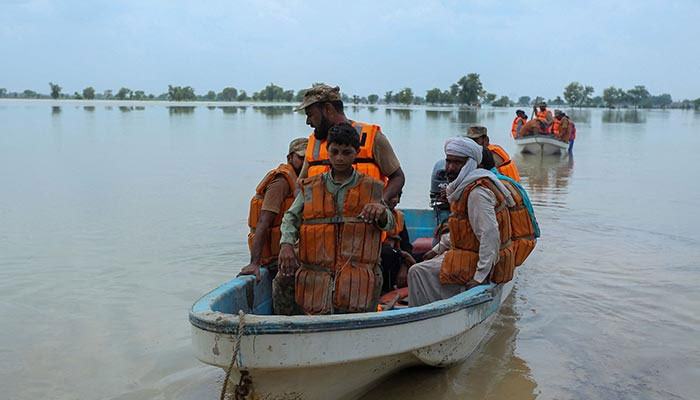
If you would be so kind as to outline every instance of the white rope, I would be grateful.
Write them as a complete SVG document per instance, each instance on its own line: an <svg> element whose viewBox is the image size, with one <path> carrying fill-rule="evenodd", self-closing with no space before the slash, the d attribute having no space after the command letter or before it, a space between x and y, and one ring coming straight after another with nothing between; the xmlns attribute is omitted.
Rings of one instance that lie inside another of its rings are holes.
<svg viewBox="0 0 700 400"><path fill-rule="evenodd" d="M238 329L236 337L234 344L232 358L228 367L225 378L222 388L220 396L220 400L225 400L227 387L230 377L232 370L234 367L235 361L238 357L240 350L240 346L241 338L243 334L243 330L245 323L244 312L241 310L239 310L239 322ZM241 381L243 381L243 374L247 375L247 371L241 371ZM236 394L236 398L239 398L238 394L239 394L237 389Z"/></svg>

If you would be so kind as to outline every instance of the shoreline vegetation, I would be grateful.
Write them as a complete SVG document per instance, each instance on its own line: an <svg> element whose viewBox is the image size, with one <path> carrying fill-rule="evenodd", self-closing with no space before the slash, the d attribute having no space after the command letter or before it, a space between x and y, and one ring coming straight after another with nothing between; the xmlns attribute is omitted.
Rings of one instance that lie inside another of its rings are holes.
<svg viewBox="0 0 700 400"><path fill-rule="evenodd" d="M239 90L233 87L225 87L218 93L211 89L202 95L196 94L193 87L168 85L168 91L159 95L147 94L141 90L132 90L123 86L116 93L109 88L98 94L92 86L72 94L62 93L63 88L58 84L49 82L49 94L39 93L28 89L21 92L10 92L0 86L0 99L65 101L74 100L133 102L153 102L166 103L178 106L184 104L220 105L224 106L228 104L261 104L296 105L302 101L305 89L297 90L285 89L272 83L249 96L245 90ZM388 91L382 96L375 94L364 96L341 93L343 102L347 105L399 105L403 106L420 105L476 108L486 104L495 107L530 107L546 99L539 96L520 96L517 101L506 96L498 96L483 89L479 74L471 73L462 77L447 89L434 88L426 91L425 96L416 96L411 88L406 87L396 92ZM546 100L549 107L590 108L695 109L700 110L700 98L693 100L674 101L670 94L652 95L642 84L626 90L612 86L603 90L602 95L594 96L595 90L592 86L583 85L578 82L572 82L563 89L562 96ZM315 82L312 86L321 85Z"/></svg>

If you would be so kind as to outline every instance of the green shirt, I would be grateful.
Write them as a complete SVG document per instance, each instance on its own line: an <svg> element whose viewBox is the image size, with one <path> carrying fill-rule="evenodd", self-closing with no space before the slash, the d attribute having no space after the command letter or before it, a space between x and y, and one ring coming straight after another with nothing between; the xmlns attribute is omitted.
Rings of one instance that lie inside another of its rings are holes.
<svg viewBox="0 0 700 400"><path fill-rule="evenodd" d="M288 243L293 245L298 235L299 229L303 220L302 215L304 204L303 194L300 190L291 206L284 214L281 224L281 237L280 244ZM342 215L342 211L346 194L348 190L356 186L359 182L361 174L354 169L352 175L343 182L339 183L335 182L330 171L322 174L321 178L325 181L327 190L332 194L336 202L338 208L337 215ZM387 231L393 229L395 222L393 215L385 205L385 214L387 217L387 222L383 227L377 226L377 228L383 231Z"/></svg>

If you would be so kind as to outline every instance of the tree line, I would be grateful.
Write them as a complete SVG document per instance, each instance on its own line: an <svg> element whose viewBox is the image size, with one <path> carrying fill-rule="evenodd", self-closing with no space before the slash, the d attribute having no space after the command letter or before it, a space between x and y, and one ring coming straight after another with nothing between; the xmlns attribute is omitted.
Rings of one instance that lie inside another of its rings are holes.
<svg viewBox="0 0 700 400"><path fill-rule="evenodd" d="M39 99L46 98L58 99L137 100L206 101L302 102L305 89L296 91L278 86L272 83L249 96L245 90L239 90L233 87L225 87L219 92L210 89L206 94L196 94L195 89L190 86L168 85L168 91L158 95L147 94L142 90L133 90L124 86L115 92L109 88L98 94L92 86L72 94L62 93L63 88L58 84L49 81L49 94L43 94L28 89L21 92L10 92L0 87L0 97L7 98ZM397 91L386 91L382 97L375 93L364 96L341 93L342 100L347 104L367 104L436 105L479 106L485 103L495 107L522 106L530 106L545 99L541 97L520 96L517 101L506 96L499 96L484 89L478 73L470 73L461 77L447 89L434 88L426 91L425 96L416 95L411 88L406 87ZM548 104L553 106L588 107L681 108L691 108L700 109L700 99L674 102L670 94L652 95L644 85L637 85L627 90L613 86L604 89L601 95L594 96L595 88L575 81L564 87L562 95L548 100ZM323 83L315 83L311 86L316 86Z"/></svg>

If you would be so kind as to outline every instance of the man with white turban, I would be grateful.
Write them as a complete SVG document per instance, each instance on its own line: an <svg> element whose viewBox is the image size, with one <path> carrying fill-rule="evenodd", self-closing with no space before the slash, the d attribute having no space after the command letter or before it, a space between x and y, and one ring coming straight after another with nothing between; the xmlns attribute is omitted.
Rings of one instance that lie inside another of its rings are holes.
<svg viewBox="0 0 700 400"><path fill-rule="evenodd" d="M494 265L498 261L500 244L499 230L495 208L498 200L491 190L479 184L468 194L467 205L469 223L479 242L479 258L474 277L465 285L444 285L440 283L440 271L446 251L451 248L449 234L445 234L437 245L425 255L423 261L412 266L408 272L409 305L415 307L451 297L463 291L488 282L488 278ZM502 193L508 206L513 206L514 202L509 192L492 172L478 167L482 161L483 147L467 137L454 137L447 140L444 147L446 158L446 175L449 183L446 189L447 198L450 203L457 202L469 184L480 178L489 178L497 189Z"/></svg>

